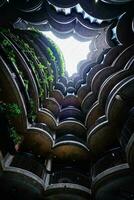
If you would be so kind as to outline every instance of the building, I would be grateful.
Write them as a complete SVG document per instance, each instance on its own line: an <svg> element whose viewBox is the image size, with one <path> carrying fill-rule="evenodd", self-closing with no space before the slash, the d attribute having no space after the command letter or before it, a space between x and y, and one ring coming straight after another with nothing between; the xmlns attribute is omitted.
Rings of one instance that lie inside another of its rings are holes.
<svg viewBox="0 0 134 200"><path fill-rule="evenodd" d="M77 200L123 200L134 199L134 125L134 38L134 16L133 12L134 4L133 0L67 0L28 0L0 0L0 7L0 125L0 193L5 199L52 200ZM73 34L79 41L92 40L90 47L91 49L88 59L81 62L78 67L78 73L69 78L65 70L64 59L62 53L54 42L41 34L40 31L46 31L50 30L60 37L64 38Z"/></svg>

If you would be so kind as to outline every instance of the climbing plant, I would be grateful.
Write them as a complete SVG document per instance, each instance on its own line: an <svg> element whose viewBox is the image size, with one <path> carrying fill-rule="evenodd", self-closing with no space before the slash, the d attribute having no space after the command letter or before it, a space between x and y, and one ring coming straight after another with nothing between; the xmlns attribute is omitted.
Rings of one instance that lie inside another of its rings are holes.
<svg viewBox="0 0 134 200"><path fill-rule="evenodd" d="M64 57L62 53L62 52L56 43L51 39L47 37L48 43L49 41L51 45L53 50L53 54L58 55L56 56L55 57L56 65L59 75L60 76L64 76L65 74L65 62ZM52 54L51 51L50 54Z"/></svg>
<svg viewBox="0 0 134 200"><path fill-rule="evenodd" d="M20 106L19 108L18 104L14 103L6 103L1 101L0 104L0 113L4 115L8 121L9 122L9 126L10 132L9 130L10 138L13 140L14 144L20 143L22 140L22 136L18 134L16 130L11 121L11 118L16 118L21 115L22 112Z"/></svg>

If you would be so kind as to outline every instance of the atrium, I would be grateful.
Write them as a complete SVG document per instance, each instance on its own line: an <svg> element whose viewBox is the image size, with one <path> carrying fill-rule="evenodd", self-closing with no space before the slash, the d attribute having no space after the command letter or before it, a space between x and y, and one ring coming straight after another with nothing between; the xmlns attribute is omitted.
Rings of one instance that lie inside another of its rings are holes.
<svg viewBox="0 0 134 200"><path fill-rule="evenodd" d="M112 200L134 200L134 69L134 0L0 0L0 192L1 198L9 200ZM67 49L71 63L69 64L64 53L66 42L68 45ZM78 47L72 42L77 41ZM59 41L62 43L60 47Z"/></svg>

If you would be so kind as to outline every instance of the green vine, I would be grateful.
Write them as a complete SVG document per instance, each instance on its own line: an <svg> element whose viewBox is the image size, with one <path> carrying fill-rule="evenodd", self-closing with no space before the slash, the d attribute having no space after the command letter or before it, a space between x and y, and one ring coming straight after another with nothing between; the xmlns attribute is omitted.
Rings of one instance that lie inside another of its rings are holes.
<svg viewBox="0 0 134 200"><path fill-rule="evenodd" d="M2 102L0 102L0 113L5 114L5 115L8 120L10 127L10 138L13 140L14 144L20 143L22 140L22 136L17 133L15 129L16 128L12 126L10 118L12 117L13 118L17 118L22 112L19 106L15 103L7 103L9 104Z"/></svg>
<svg viewBox="0 0 134 200"><path fill-rule="evenodd" d="M8 103L8 104L1 102L0 105L0 113L5 113L7 116L8 118L8 116L13 117L18 117L22 112L20 107L15 103Z"/></svg>
<svg viewBox="0 0 134 200"><path fill-rule="evenodd" d="M35 73L35 75L40 85L40 92L39 96L41 97L43 93L45 94L45 91L43 92L41 91L46 89L45 88L45 84L46 85L48 89L53 80L47 77L49 77L48 69L47 65L44 64L40 62L40 61L35 52L33 48L30 47L28 43L24 42L21 38L21 40L19 40L21 44L21 46L23 50L23 52L30 55L32 59L30 60L30 64L32 68ZM35 61L37 65L40 70L44 75L44 81L42 81L39 77L38 73L36 71L35 65L33 61Z"/></svg>
<svg viewBox="0 0 134 200"><path fill-rule="evenodd" d="M35 121L37 116L36 113L36 106L34 101L32 100L34 99L30 99L30 112L28 114L28 118L32 120L33 123Z"/></svg>
<svg viewBox="0 0 134 200"><path fill-rule="evenodd" d="M5 51L7 55L7 56L12 63L16 65L16 57L13 50L11 46L11 42L9 40L5 39L3 39L1 43L3 44L1 44Z"/></svg>
<svg viewBox="0 0 134 200"><path fill-rule="evenodd" d="M13 140L14 144L18 144L21 143L23 137L17 133L17 132L14 127L11 127L10 130L10 138Z"/></svg>
<svg viewBox="0 0 134 200"><path fill-rule="evenodd" d="M47 50L47 52L54 63L56 60L56 59L54 55L52 50L48 47Z"/></svg>
<svg viewBox="0 0 134 200"><path fill-rule="evenodd" d="M57 66L57 69L60 76L64 76L65 74L65 62L64 57L60 49L54 41L47 37L48 40L52 46L54 50L55 53L56 51L57 57L55 57Z"/></svg>

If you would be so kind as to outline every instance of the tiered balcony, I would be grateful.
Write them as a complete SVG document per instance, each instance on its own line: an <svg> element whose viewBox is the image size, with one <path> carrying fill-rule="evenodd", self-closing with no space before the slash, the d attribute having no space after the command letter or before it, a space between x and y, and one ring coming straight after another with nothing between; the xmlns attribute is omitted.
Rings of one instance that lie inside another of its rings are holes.
<svg viewBox="0 0 134 200"><path fill-rule="evenodd" d="M134 153L133 114L130 114L133 108L134 90L134 76L133 78L134 53L133 12L134 4L132 0L94 0L90 1L82 0L34 0L30 1L22 0L0 0L0 25L16 27L20 29L26 29L34 27L44 31L53 30L55 34L63 38L72 35L76 38L85 41L92 39L91 46L91 53L87 56L87 60L81 61L78 67L78 74L71 77L62 77L63 67L62 59L53 42L34 30L1 29L0 38L1 43L0 52L0 103L15 103L21 108L21 112L17 118L6 116L9 123L5 127L8 129L15 128L18 133L22 138L21 142L17 143L19 149L13 149L12 155L0 159L0 195L4 194L4 198L13 199L45 199L49 200L58 199L69 199L86 200L91 198L97 200L114 200L133 199L134 177L133 169L134 165ZM2 152L7 153L8 149L5 145L10 143L11 139L6 143L4 138L7 131L10 136L10 130L1 129L0 132L1 136L0 149ZM68 167L52 168L56 162L61 164L75 163L75 167ZM80 172L77 162L84 166L87 161L86 171L84 167ZM49 169L46 170L47 166L47 161L50 161ZM112 149L117 146L122 148ZM91 168L91 178L90 175L90 166Z"/></svg>
<svg viewBox="0 0 134 200"><path fill-rule="evenodd" d="M56 171L49 175L49 183L46 189L46 190L45 194L46 198L51 199L55 198L62 199L74 199L85 200L90 198L90 179L86 176L81 173L82 172L77 172L77 170L72 168L73 169L65 168L67 169Z"/></svg>
<svg viewBox="0 0 134 200"><path fill-rule="evenodd" d="M79 139L81 138L74 136L76 135L68 134L63 135L65 136L60 137L57 139L56 140L52 152L53 150L53 156L59 159L64 160L81 160L85 160L89 158L90 153L88 148L84 141L85 140Z"/></svg>
<svg viewBox="0 0 134 200"><path fill-rule="evenodd" d="M133 190L131 186L132 183L134 182L133 177L133 173L129 168L128 164L126 163L125 154L126 153L122 152L120 148L116 148L116 149L110 151L104 155L93 165L92 170L92 190L94 198L97 199L101 200L102 198L105 200L109 197L110 200L114 198L115 199L121 199L127 197L133 197Z"/></svg>
<svg viewBox="0 0 134 200"><path fill-rule="evenodd" d="M37 198L42 198L44 191L45 188L43 178L44 180L45 174L45 169L43 165L32 155L30 154L24 153L22 154L18 154L14 156L8 155L5 157L4 162L3 160L4 166L3 171L0 177L0 190L1 194L4 194L5 198L9 199L10 198L17 198L22 199L22 197L26 199L28 198L32 199Z"/></svg>

